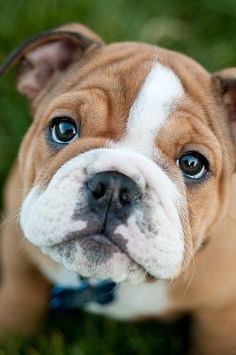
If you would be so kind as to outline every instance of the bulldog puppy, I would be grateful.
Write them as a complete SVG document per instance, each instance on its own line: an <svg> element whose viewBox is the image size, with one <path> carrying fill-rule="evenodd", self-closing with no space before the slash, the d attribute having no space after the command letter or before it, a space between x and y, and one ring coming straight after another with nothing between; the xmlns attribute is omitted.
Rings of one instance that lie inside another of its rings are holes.
<svg viewBox="0 0 236 355"><path fill-rule="evenodd" d="M115 43L106 45L95 33L80 24L72 24L39 35L27 41L13 52L1 68L1 74L19 60L21 64L17 85L19 91L30 99L33 121L21 145L19 157L6 186L6 214L10 216L20 210L20 227L15 227L15 221L6 223L2 230L1 246L2 278L0 294L0 320L1 332L18 331L29 333L35 331L47 309L52 284L76 285L78 275L91 279L109 280L117 284L114 301L104 304L89 301L85 308L95 312L122 319L133 319L145 316L160 317L189 311L193 316L192 335L192 351L199 355L236 354L236 217L235 144L236 100L236 69L231 69L212 75L193 60L181 54L144 43Z"/></svg>

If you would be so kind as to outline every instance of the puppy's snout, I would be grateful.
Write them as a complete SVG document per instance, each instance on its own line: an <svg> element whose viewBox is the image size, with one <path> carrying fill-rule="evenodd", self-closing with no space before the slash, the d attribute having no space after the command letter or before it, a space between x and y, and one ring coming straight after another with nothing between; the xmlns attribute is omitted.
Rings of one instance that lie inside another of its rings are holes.
<svg viewBox="0 0 236 355"><path fill-rule="evenodd" d="M141 197L141 193L140 189L134 180L120 173L111 171L106 172L98 173L92 176L92 177L87 183L89 194L88 200L90 208L100 213L110 210L113 212L117 212L131 208L135 202Z"/></svg>

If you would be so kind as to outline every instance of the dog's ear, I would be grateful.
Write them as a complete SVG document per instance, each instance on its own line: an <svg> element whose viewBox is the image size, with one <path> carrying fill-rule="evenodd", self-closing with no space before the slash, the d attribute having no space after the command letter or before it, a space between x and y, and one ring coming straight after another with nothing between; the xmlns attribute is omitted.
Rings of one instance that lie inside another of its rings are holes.
<svg viewBox="0 0 236 355"><path fill-rule="evenodd" d="M236 143L236 68L229 68L218 72L213 75L213 80L214 86L217 90L217 94L220 96L220 100L221 100L226 110L228 115L229 123L232 135L234 139L235 145Z"/></svg>
<svg viewBox="0 0 236 355"><path fill-rule="evenodd" d="M18 90L32 100L35 98L46 85L51 77L57 72L63 71L72 63L74 59L84 55L85 52L103 44L102 40L93 32L85 26L78 24L70 24L54 30L50 30L39 34L27 40L12 52L8 57L5 62L0 68L0 76L2 74L20 60L20 66L19 75L17 83Z"/></svg>

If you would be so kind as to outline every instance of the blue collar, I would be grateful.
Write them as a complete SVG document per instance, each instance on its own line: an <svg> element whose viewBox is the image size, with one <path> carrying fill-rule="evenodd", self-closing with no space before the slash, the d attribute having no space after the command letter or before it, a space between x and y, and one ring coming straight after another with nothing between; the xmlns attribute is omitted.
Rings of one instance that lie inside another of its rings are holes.
<svg viewBox="0 0 236 355"><path fill-rule="evenodd" d="M96 303L100 305L106 305L110 303L114 300L115 296L116 283L108 280L104 280L80 279L78 277L78 286L74 287L64 287L58 285L52 288L52 294L50 304L50 308L55 311L60 311L78 308L83 308L90 303Z"/></svg>

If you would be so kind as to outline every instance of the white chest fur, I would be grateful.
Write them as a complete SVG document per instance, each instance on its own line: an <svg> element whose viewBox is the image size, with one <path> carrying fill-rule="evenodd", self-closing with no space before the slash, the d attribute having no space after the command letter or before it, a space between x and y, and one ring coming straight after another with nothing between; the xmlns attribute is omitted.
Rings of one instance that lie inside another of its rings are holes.
<svg viewBox="0 0 236 355"><path fill-rule="evenodd" d="M144 284L136 285L132 285L124 283L118 285L116 291L115 296L115 300L111 303L107 305L103 306L96 304L90 304L87 308L88 310L96 313L105 315L113 318L122 320L145 316L153 316L158 315L162 313L168 309L169 303L167 295L167 289L165 284L161 282L157 282L153 283Z"/></svg>

